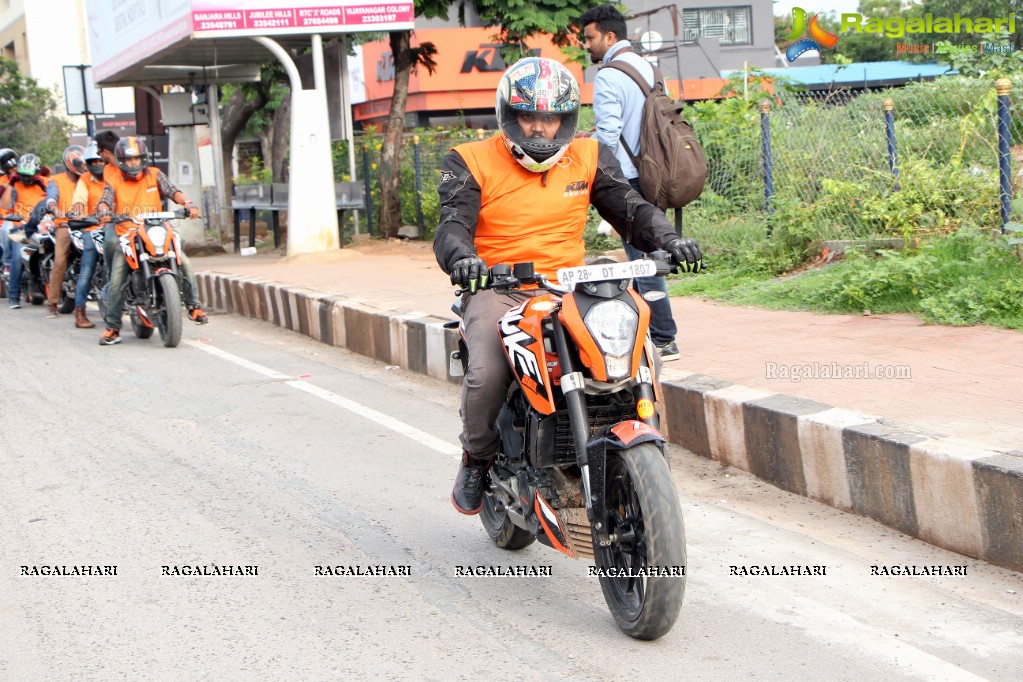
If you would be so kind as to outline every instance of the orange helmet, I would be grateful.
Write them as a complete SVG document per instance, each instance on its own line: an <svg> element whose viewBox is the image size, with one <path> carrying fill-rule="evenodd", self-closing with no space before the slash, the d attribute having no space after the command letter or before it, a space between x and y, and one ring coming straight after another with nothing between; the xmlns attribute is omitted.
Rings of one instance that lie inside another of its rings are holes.
<svg viewBox="0 0 1023 682"><path fill-rule="evenodd" d="M74 175L79 176L85 173L87 169L84 159L84 148L78 145L71 145L64 150L63 155L63 164L66 171Z"/></svg>

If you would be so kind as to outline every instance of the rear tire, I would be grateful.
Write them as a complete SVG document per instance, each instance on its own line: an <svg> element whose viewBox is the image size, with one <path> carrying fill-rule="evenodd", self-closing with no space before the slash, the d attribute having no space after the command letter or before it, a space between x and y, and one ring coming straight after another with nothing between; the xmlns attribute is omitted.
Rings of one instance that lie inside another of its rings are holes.
<svg viewBox="0 0 1023 682"><path fill-rule="evenodd" d="M157 284L161 289L161 304L158 314L157 325L159 329L161 338L165 347L175 347L179 344L182 333L182 307L180 293L177 280L172 273L166 272L158 277Z"/></svg>
<svg viewBox="0 0 1023 682"><path fill-rule="evenodd" d="M130 312L129 315L133 331L136 337L140 339L148 339L152 337L155 330L155 328L151 326L147 326L142 323L137 312Z"/></svg>
<svg viewBox="0 0 1023 682"><path fill-rule="evenodd" d="M520 550L532 544L536 539L533 534L515 525L508 516L507 512L503 510L498 511L497 504L493 491L486 491L483 497L483 504L480 514L481 521L488 534L498 547L509 550Z"/></svg>
<svg viewBox="0 0 1023 682"><path fill-rule="evenodd" d="M617 537L608 548L594 547L596 565L601 568L633 571L645 568L685 567L686 563L685 534L679 499L664 456L653 443L645 442L623 451L609 452L607 458L606 496L608 513L607 530ZM680 612L685 590L685 576L598 577L606 601L619 628L631 637L646 640L659 638L671 630Z"/></svg>
<svg viewBox="0 0 1023 682"><path fill-rule="evenodd" d="M68 265L62 285L59 303L58 304L58 312L62 314L69 314L75 309L75 298L77 287L78 268L76 262Z"/></svg>

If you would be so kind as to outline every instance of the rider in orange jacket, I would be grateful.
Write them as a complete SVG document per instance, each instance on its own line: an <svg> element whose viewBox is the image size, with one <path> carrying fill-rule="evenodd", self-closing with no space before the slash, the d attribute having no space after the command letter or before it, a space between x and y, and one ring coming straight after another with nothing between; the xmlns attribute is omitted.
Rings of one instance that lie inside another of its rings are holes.
<svg viewBox="0 0 1023 682"><path fill-rule="evenodd" d="M185 207L193 219L198 217L198 209L161 171L148 165L146 145L139 137L125 137L118 140L113 154L120 173L111 175L108 168L104 176L109 186L100 200L100 206L112 206L115 213L137 215L161 211L163 199L169 199ZM100 339L100 345L113 345L119 343L123 301L122 287L128 274L129 267L121 250L115 250L108 270L110 274L106 315L106 329ZM182 293L191 320L199 324L206 324L209 320L200 307L199 292L192 265L183 252L180 256L183 286ZM123 235L128 227L115 226L117 236Z"/></svg>
<svg viewBox="0 0 1023 682"><path fill-rule="evenodd" d="M647 202L630 186L610 149L593 139L575 137L580 101L578 83L560 62L531 56L514 64L504 73L498 87L496 111L501 133L489 139L456 146L442 161L440 183L441 217L434 243L436 258L453 283L478 294L462 297L462 312L469 362L463 384L461 406L463 454L450 500L463 515L479 513L488 471L500 443L495 423L512 376L495 327L502 314L534 293L526 291L503 295L485 288L490 265L532 261L536 271L555 281L558 268L584 264L583 236L589 204L629 242L645 253L664 248L684 271L698 270L702 256L696 242L676 234L662 212Z"/></svg>

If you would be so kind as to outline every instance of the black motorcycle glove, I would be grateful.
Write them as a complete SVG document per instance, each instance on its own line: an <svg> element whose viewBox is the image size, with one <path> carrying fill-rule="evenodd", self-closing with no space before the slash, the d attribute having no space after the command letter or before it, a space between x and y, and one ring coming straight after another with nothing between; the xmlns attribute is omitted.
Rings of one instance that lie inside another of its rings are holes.
<svg viewBox="0 0 1023 682"><path fill-rule="evenodd" d="M702 267L702 254L698 244L695 240L688 238L675 238L667 243L664 247L670 254L672 263L677 266L684 272L698 272Z"/></svg>
<svg viewBox="0 0 1023 682"><path fill-rule="evenodd" d="M486 287L489 277L489 271L486 263L476 255L458 260L454 264L450 273L450 280L452 284L468 290L470 294L475 294L478 290Z"/></svg>

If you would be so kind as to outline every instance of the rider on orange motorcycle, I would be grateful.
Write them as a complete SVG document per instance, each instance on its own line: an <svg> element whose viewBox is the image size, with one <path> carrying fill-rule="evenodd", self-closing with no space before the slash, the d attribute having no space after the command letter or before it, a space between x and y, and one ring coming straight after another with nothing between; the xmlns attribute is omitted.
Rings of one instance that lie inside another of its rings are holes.
<svg viewBox="0 0 1023 682"><path fill-rule="evenodd" d="M140 137L124 137L116 142L114 156L119 174L111 174L108 170L105 176L109 185L100 200L99 205L113 207L114 213L136 215L162 211L162 199L169 199L185 207L193 219L198 217L198 209L161 171L148 165L146 145ZM120 332L123 303L122 287L130 269L121 250L107 251L112 257L112 263L107 266L110 274L105 322L107 327L100 339L100 345L112 345L121 342ZM200 307L199 292L192 266L186 255L182 252L181 259L184 298L191 319L198 324L205 324L209 320ZM126 232L128 224L115 228L118 237Z"/></svg>
<svg viewBox="0 0 1023 682"><path fill-rule="evenodd" d="M702 259L698 244L675 233L662 211L645 201L624 177L611 150L593 139L575 137L580 101L578 83L561 63L547 58L528 57L515 63L504 73L498 86L496 110L500 133L486 140L458 145L442 160L440 185L441 217L433 246L438 262L454 284L474 292L487 285L489 267L499 263L534 262L535 271L555 281L558 268L583 265L585 249L582 237L590 204L630 243L645 253L664 248L684 271L698 270ZM487 472L500 445L495 423L512 376L495 326L505 312L531 295L531 291L501 294L485 288L475 295L462 297L462 317L469 362L463 384L460 413L464 427L460 436L463 452L451 497L456 510L469 516L480 511Z"/></svg>

